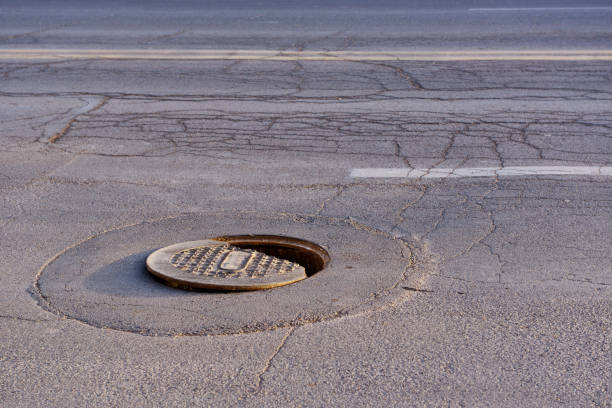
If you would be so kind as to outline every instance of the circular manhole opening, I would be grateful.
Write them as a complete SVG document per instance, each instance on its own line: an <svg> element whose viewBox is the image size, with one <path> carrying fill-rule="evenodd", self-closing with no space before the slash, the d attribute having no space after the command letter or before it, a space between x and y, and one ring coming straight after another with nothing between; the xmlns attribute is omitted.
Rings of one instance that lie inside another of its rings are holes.
<svg viewBox="0 0 612 408"><path fill-rule="evenodd" d="M172 245L159 249L147 257L146 264L149 272L170 286L189 289L230 290L252 290L267 289L285 285L302 280L324 269L331 259L328 252L320 246L312 242L290 237L270 235L227 235L199 241L190 241Z"/></svg>

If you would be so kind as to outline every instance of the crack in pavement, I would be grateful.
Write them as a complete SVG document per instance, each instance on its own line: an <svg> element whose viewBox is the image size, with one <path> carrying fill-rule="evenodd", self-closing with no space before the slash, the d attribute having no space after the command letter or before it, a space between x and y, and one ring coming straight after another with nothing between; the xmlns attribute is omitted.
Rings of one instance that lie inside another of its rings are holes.
<svg viewBox="0 0 612 408"><path fill-rule="evenodd" d="M237 160L251 158L254 152L279 152L312 153L327 155L395 157L410 165L417 161L432 163L425 168L433 168L450 161L455 169L468 161L481 160L496 161L501 169L510 160L561 160L565 162L590 163L605 166L612 163L612 137L605 121L612 116L612 112L591 113L591 122L577 120L584 115L555 112L538 112L538 117L532 119L533 112L458 114L448 112L402 111L367 113L337 112L313 113L301 111L286 113L241 112L204 110L159 111L141 114L131 113L95 113L108 99L86 112L71 119L62 131L49 140L51 144L61 139L61 148L72 153L129 157L138 156L164 156L179 154ZM519 140L508 126L525 128L524 134ZM583 141L582 146L575 143L577 138ZM566 130L568 125L574 126L571 131ZM81 147L85 141L88 148Z"/></svg>
<svg viewBox="0 0 612 408"><path fill-rule="evenodd" d="M375 62L369 62L357 60L348 59L345 61L348 61L360 64L373 65L390 69L396 73L400 77L408 82L412 88L419 90L426 90L426 88L411 74L403 68L399 66L393 65L389 63Z"/></svg>
<svg viewBox="0 0 612 408"><path fill-rule="evenodd" d="M274 360L281 352L285 346L289 338L293 333L297 329L294 327L290 327L279 343L279 344L273 352L264 362L262 370L258 374L255 381L254 385L249 389L248 389L246 394L242 396L240 400L243 401L249 398L257 396L260 392L263 384L265 380L264 376L268 373L272 366Z"/></svg>
<svg viewBox="0 0 612 408"><path fill-rule="evenodd" d="M345 191L346 187L347 186L339 185L334 195L322 201L319 207L315 213L312 215L316 217L320 215L325 209L326 205L335 200L339 198L341 194Z"/></svg>
<svg viewBox="0 0 612 408"><path fill-rule="evenodd" d="M14 320L37 323L46 322L50 322L55 321L57 320L49 319L34 319L26 318L19 316L4 315L0 315L0 318Z"/></svg>
<svg viewBox="0 0 612 408"><path fill-rule="evenodd" d="M58 141L59 139L70 131L70 129L80 116L85 115L91 114L104 106L110 99L109 97L103 97L96 105L90 108L90 104L85 107L89 109L84 112L77 113L74 117L70 119L62 129L47 140L47 142L52 144Z"/></svg>

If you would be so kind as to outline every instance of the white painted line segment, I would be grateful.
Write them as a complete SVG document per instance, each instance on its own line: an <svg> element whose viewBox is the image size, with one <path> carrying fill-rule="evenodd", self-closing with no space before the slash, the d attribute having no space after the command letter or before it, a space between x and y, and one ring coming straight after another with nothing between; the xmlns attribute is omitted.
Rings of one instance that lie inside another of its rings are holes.
<svg viewBox="0 0 612 408"><path fill-rule="evenodd" d="M511 7L489 8L471 8L467 11L476 12L492 12L490 11L496 12L501 11L499 12L528 11L612 11L612 7L583 7L577 6L579 7Z"/></svg>
<svg viewBox="0 0 612 408"><path fill-rule="evenodd" d="M368 177L383 178L403 178L407 177L411 169L407 168L361 168L363 169L356 168L351 171L351 177L356 178L364 178Z"/></svg>
<svg viewBox="0 0 612 408"><path fill-rule="evenodd" d="M484 60L497 61L525 60L552 61L578 61L601 60L612 61L612 49L602 50L498 50L484 51L470 50L458 51L454 50L442 51L289 51L263 50L147 50L139 49L127 50L103 49L99 50L87 49L0 49L0 60L51 60L96 59L129 60L137 59L154 60L256 60L289 61L307 60L318 61L480 61Z"/></svg>
<svg viewBox="0 0 612 408"><path fill-rule="evenodd" d="M612 167L598 166L509 166L507 167L497 167L451 168L433 168L429 169L421 168L356 168L351 170L350 177L355 178L409 178L413 179L422 178L434 179L443 178L491 177L496 177L545 176L545 175L562 176L612 176Z"/></svg>

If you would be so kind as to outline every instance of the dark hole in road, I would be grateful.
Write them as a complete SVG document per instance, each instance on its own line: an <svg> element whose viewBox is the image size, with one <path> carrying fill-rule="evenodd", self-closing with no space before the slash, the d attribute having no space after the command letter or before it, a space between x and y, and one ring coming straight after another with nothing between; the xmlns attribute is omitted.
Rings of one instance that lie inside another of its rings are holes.
<svg viewBox="0 0 612 408"><path fill-rule="evenodd" d="M307 276L309 277L324 269L330 261L331 258L326 250L320 246L312 242L290 237L271 235L233 235L210 238L213 240L226 242L238 248L254 250L270 256L294 262L304 267Z"/></svg>

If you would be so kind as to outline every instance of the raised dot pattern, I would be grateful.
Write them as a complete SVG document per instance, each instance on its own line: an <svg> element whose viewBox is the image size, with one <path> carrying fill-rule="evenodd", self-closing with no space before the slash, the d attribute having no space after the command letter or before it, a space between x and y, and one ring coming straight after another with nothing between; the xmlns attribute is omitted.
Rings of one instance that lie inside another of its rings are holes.
<svg viewBox="0 0 612 408"><path fill-rule="evenodd" d="M219 246L205 246L186 249L175 253L170 259L170 263L175 267L181 270L194 275L223 278L261 278L270 275L283 275L294 271L299 268L303 268L299 264L267 255L257 251L239 248L232 246L217 245ZM238 251L250 254L250 258L242 268L230 270L222 268L221 265L227 256L234 251Z"/></svg>

